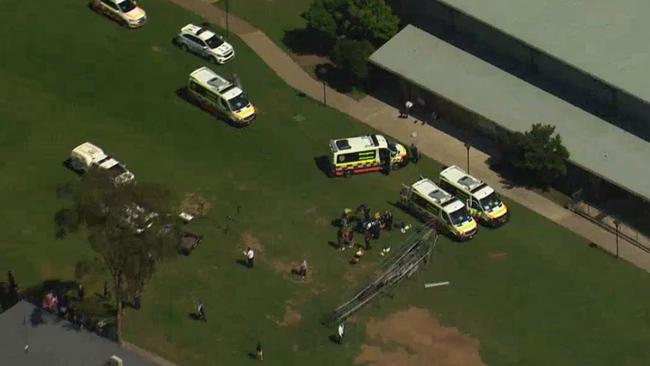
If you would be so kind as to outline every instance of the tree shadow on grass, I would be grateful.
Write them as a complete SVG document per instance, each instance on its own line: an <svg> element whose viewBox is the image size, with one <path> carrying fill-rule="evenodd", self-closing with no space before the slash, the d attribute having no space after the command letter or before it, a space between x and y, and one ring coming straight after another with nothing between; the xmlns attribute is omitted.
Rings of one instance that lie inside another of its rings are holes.
<svg viewBox="0 0 650 366"><path fill-rule="evenodd" d="M355 88L355 86L347 73L334 65L334 64L329 63L316 64L314 72L319 81L324 82L331 88L341 93L347 93L352 92Z"/></svg>
<svg viewBox="0 0 650 366"><path fill-rule="evenodd" d="M304 28L300 29L296 29L285 31L282 41L282 43L294 53L298 55L311 55L326 56L333 45L332 41L325 38L316 31L309 28Z"/></svg>

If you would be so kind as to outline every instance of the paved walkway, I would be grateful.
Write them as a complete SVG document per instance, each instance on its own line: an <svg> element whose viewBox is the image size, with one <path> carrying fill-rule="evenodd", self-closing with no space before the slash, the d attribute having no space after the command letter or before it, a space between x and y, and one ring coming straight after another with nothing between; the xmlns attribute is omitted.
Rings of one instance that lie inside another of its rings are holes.
<svg viewBox="0 0 650 366"><path fill-rule="evenodd" d="M435 127L438 122L424 124L398 118L398 113L395 108L371 96L367 96L357 101L328 87L327 92L327 104L332 107L355 118L384 133L405 142L415 141L421 153L446 165L456 164L464 167L466 160L466 152L463 142ZM490 168L487 162L490 155L476 149L470 149L471 173L481 178L501 193L528 208L585 238L591 242L612 253L616 251L616 239L614 234L532 191L519 187L512 187L506 181ZM312 78L287 54L263 33L239 18L229 15L229 30L239 37L262 58L264 62L292 87L317 100L322 100L323 86L320 82ZM208 21L225 28L225 12L205 0L169 0L174 3L199 15ZM621 239L619 251L621 257L650 272L650 255Z"/></svg>

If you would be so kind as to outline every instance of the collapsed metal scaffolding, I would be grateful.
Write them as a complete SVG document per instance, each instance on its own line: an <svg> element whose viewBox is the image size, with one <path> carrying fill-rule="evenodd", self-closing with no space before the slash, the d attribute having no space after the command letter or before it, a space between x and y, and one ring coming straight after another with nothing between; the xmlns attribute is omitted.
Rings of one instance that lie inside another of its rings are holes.
<svg viewBox="0 0 650 366"><path fill-rule="evenodd" d="M341 323L373 299L401 281L413 275L421 266L429 263L437 242L438 236L434 224L431 222L416 228L403 245L390 256L383 260L380 265L384 270L376 279L359 291L348 301L338 307L324 318L323 324L328 325Z"/></svg>

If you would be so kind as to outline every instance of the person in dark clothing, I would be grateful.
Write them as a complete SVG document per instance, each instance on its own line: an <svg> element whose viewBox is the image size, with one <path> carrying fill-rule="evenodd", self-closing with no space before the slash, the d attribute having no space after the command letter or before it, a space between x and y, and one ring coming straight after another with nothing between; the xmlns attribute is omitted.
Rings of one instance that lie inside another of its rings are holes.
<svg viewBox="0 0 650 366"><path fill-rule="evenodd" d="M258 341L256 348L256 358L261 361L263 361L263 348L261 342L262 341Z"/></svg>
<svg viewBox="0 0 650 366"><path fill-rule="evenodd" d="M392 211L386 210L383 217L384 225L385 229L389 231L391 231L393 226L393 216L391 212Z"/></svg>
<svg viewBox="0 0 650 366"><path fill-rule="evenodd" d="M83 301L85 296L85 292L84 288L82 284L79 284L77 290L79 301Z"/></svg>
<svg viewBox="0 0 650 366"><path fill-rule="evenodd" d="M365 249L366 251L370 249L370 242L372 239L373 235L370 229L366 229L364 236L365 245Z"/></svg>
<svg viewBox="0 0 650 366"><path fill-rule="evenodd" d="M337 245L340 250L344 250L345 248L344 242L345 238L345 233L347 229L344 227L340 227L337 232Z"/></svg>
<svg viewBox="0 0 650 366"><path fill-rule="evenodd" d="M109 298L110 293L109 293L107 281L104 281L103 286L103 291L102 293L104 298L107 299Z"/></svg>
<svg viewBox="0 0 650 366"><path fill-rule="evenodd" d="M7 273L9 294L12 300L17 301L19 300L19 295L18 286L12 271L10 269Z"/></svg>
<svg viewBox="0 0 650 366"><path fill-rule="evenodd" d="M417 163L418 162L420 158L420 154L419 151L415 145L415 144L412 143L409 147L409 153L411 160L413 163Z"/></svg>

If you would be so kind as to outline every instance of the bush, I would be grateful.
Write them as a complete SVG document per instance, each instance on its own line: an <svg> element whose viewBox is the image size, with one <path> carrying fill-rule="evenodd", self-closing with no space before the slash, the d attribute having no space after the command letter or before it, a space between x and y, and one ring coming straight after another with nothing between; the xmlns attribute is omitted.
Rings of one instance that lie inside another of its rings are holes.
<svg viewBox="0 0 650 366"><path fill-rule="evenodd" d="M547 187L559 177L566 175L566 161L569 157L569 152L562 144L561 136L555 134L555 127L551 125L534 124L530 130L524 133L518 132L504 132L499 136L498 144L504 162L532 179L534 183L543 187Z"/></svg>
<svg viewBox="0 0 650 366"><path fill-rule="evenodd" d="M345 72L353 84L358 84L368 76L368 58L374 50L373 45L367 41L359 41L347 39L339 39L333 48L330 56L332 60L339 68Z"/></svg>

